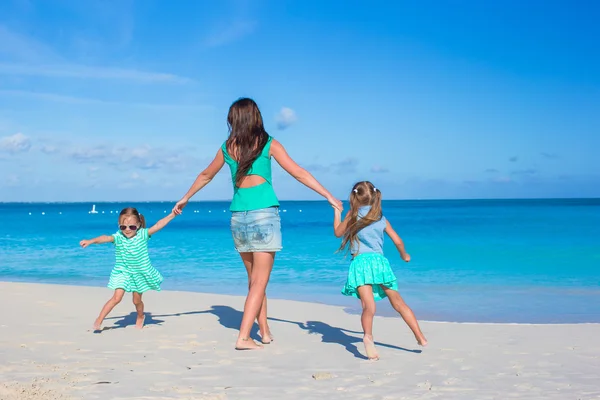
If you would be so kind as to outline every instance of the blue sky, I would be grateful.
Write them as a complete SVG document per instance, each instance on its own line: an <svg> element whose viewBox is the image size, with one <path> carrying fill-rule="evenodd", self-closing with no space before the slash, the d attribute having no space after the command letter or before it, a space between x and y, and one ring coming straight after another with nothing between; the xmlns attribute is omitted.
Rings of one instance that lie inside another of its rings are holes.
<svg viewBox="0 0 600 400"><path fill-rule="evenodd" d="M388 199L556 197L600 197L600 6L593 1L369 1L200 1L6 0L0 14L0 201L177 200L211 159L227 134L225 119L230 103L240 96L249 96L259 102L268 132L284 144L294 159L313 173L335 196L346 198L355 180L371 179ZM274 181L280 199L316 199L316 195L276 168ZM225 170L195 199L202 200L231 198L231 181Z"/></svg>

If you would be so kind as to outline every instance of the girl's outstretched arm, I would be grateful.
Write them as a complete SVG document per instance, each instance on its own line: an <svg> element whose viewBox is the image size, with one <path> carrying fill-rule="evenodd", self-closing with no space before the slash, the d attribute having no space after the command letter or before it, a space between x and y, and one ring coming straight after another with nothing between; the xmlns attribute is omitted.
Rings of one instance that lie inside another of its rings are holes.
<svg viewBox="0 0 600 400"><path fill-rule="evenodd" d="M343 204L338 200L326 189L307 171L296 163L288 154L285 149L277 140L273 139L271 146L271 154L282 168L301 183L313 190L325 198L335 209L343 210Z"/></svg>
<svg viewBox="0 0 600 400"><path fill-rule="evenodd" d="M151 236L165 227L169 222L175 218L176 214L172 211L170 214L156 222L153 226L148 229L148 235Z"/></svg>
<svg viewBox="0 0 600 400"><path fill-rule="evenodd" d="M172 211L177 215L181 214L183 209L194 195L211 181L218 172L220 171L224 164L224 156L221 148L219 149L215 157L208 167L200 173L188 191L181 200L177 202Z"/></svg>
<svg viewBox="0 0 600 400"><path fill-rule="evenodd" d="M334 208L334 235L339 238L339 237L343 236L346 231L348 222L348 216L350 212L347 213L346 216L342 222L341 217L341 210Z"/></svg>
<svg viewBox="0 0 600 400"><path fill-rule="evenodd" d="M405 250L404 244L402 240L392 227L390 223L386 219L386 226L385 231L394 243L400 254L402 259L406 262L410 262L410 256Z"/></svg>
<svg viewBox="0 0 600 400"><path fill-rule="evenodd" d="M88 247L91 244L98 244L109 243L114 242L114 237L112 236L107 235L104 235L88 240L81 240L80 242L80 246L84 248Z"/></svg>

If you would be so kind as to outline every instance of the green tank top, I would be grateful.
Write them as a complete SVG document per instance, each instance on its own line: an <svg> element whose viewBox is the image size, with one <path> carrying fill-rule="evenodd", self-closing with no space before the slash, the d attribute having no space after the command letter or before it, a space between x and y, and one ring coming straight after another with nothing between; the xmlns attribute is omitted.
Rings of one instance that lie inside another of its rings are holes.
<svg viewBox="0 0 600 400"><path fill-rule="evenodd" d="M272 176L270 150L272 139L270 136L261 153L253 163L247 175L256 175L266 179L264 183L248 188L240 188L235 185L238 163L227 153L226 142L223 143L222 148L224 159L230 168L234 191L230 209L231 212L244 211L248 211L271 207L280 205L272 186Z"/></svg>

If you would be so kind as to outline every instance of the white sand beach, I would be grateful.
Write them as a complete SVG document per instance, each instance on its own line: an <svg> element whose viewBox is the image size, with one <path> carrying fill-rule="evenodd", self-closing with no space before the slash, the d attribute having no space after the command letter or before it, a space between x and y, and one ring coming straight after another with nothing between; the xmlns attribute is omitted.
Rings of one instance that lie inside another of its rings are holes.
<svg viewBox="0 0 600 400"><path fill-rule="evenodd" d="M272 299L269 304L270 322L275 341L260 351L235 351L234 346L244 301L242 297L169 291L145 294L146 326L142 331L134 328L133 306L129 296L108 317L100 334L89 331L99 309L112 293L109 289L99 288L0 282L0 399L322 399L549 399L599 399L600 392L600 324L545 325L468 324L423 322L421 326L431 344L421 351L402 319L376 317L374 332L381 358L376 362L365 360L358 315L349 315L340 307Z"/></svg>

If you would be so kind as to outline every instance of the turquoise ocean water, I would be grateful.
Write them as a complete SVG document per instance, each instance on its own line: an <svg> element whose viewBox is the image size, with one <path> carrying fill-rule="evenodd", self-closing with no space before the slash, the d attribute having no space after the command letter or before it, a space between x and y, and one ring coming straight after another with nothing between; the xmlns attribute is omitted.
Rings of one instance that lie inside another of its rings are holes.
<svg viewBox="0 0 600 400"><path fill-rule="evenodd" d="M444 321L560 323L575 322L600 322L600 199L542 200L489 200L383 201L384 213L404 240L412 259L411 263L403 263L390 240L386 240L386 253L398 277L400 291L419 319ZM79 240L117 231L117 213L125 206L136 206L152 224L170 210L173 203L96 203L97 214L90 214L92 203L0 204L0 280L102 286L106 285L114 260L114 250L110 244L81 249L78 245ZM162 289L239 294L245 294L247 282L244 268L233 246L229 228L228 202L200 202L190 204L183 214L150 240L152 264L166 277ZM358 311L357 300L340 295L349 261L335 252L340 242L332 234L332 209L326 202L283 201L281 205L284 248L277 256L269 289L269 296L348 306L349 313ZM389 315L393 312L387 304L379 303L379 312Z"/></svg>

